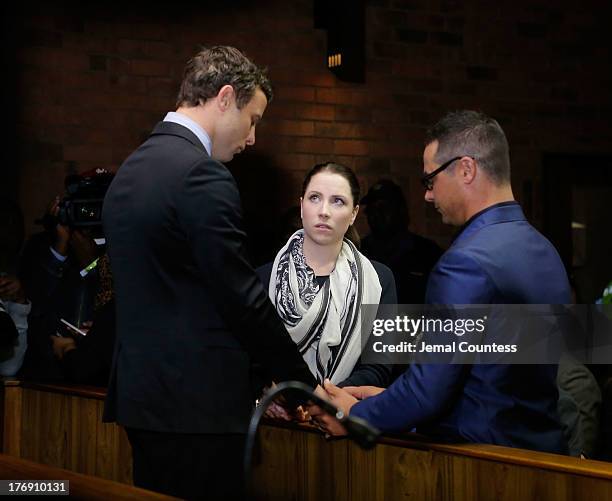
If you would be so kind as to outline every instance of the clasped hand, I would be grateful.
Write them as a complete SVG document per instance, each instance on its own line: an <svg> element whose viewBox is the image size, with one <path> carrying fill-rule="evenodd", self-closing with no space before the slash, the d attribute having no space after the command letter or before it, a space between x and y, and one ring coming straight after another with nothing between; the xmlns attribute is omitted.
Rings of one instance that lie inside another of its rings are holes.
<svg viewBox="0 0 612 501"><path fill-rule="evenodd" d="M303 409L301 405L297 410L287 409L282 402L273 402L264 415L271 418L302 422L310 421L326 433L326 436L341 436L347 434L346 430L337 418L324 411L320 406L313 404L306 405ZM384 388L369 386L349 386L342 388L335 385L326 379L322 388L319 384L313 392L319 397L328 401L345 415L349 414L352 406L360 400L377 395L382 392Z"/></svg>

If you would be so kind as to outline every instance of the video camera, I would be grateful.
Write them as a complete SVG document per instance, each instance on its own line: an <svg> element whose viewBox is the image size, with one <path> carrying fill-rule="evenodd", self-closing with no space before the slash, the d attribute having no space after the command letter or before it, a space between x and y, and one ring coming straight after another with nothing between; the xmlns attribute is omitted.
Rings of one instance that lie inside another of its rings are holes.
<svg viewBox="0 0 612 501"><path fill-rule="evenodd" d="M66 190L66 196L59 202L57 220L59 224L74 228L83 228L102 227L102 208L104 197L114 175L106 170L99 169L92 175L71 175L67 177L65 182Z"/></svg>

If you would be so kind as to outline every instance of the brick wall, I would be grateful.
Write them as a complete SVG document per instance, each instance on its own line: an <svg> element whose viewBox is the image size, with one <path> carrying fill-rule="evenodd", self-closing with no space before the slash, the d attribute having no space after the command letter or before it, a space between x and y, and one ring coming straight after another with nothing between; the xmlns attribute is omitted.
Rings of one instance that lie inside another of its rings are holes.
<svg viewBox="0 0 612 501"><path fill-rule="evenodd" d="M270 232L264 228L277 223L279 212L297 201L303 173L316 162L331 159L354 166L365 189L380 177L394 177L409 198L413 229L446 243L451 232L423 202L419 183L423 130L448 109L477 108L497 117L509 136L512 152L515 194L532 193L530 218L538 225L543 214L538 200L543 152L611 153L612 128L611 57L606 25L610 12L607 2L501 2L437 0L371 0L366 3L366 84L343 84L324 68L326 32L313 29L312 2L307 0L213 2L208 10L203 2L176 1L173 12L99 3L93 6L51 7L46 4L13 13L9 20L16 94L16 139L18 147L12 169L19 173L18 197L24 209L29 232L50 198L61 191L64 175L98 166L116 168L173 105L184 63L200 44L229 44L244 49L257 63L268 66L277 94L257 132L257 146L230 164L240 183L249 227L257 237ZM522 189L527 181L533 189Z"/></svg>

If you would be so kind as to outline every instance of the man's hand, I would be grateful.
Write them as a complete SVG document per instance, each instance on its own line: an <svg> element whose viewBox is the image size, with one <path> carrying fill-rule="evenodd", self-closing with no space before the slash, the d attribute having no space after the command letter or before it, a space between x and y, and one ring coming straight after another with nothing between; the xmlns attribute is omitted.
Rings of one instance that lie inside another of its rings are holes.
<svg viewBox="0 0 612 501"><path fill-rule="evenodd" d="M386 390L383 388L372 386L348 386L343 388L347 393L360 400L375 396Z"/></svg>
<svg viewBox="0 0 612 501"><path fill-rule="evenodd" d="M317 405L312 404L307 407L307 411L313 421L313 423L323 431L324 431L327 437L332 436L330 435L339 436L346 435L347 433L345 429L335 417L326 412L320 407ZM319 385L314 390L315 394L328 402L330 399L325 390Z"/></svg>
<svg viewBox="0 0 612 501"><path fill-rule="evenodd" d="M65 337L50 336L53 344L53 350L54 354L58 359L62 360L64 356L67 352L76 348L76 345L74 339Z"/></svg>
<svg viewBox="0 0 612 501"><path fill-rule="evenodd" d="M17 303L26 304L27 302L23 288L19 279L14 276L5 276L0 278L0 299Z"/></svg>
<svg viewBox="0 0 612 501"><path fill-rule="evenodd" d="M345 390L334 385L329 380L325 380L323 389L318 386L314 393L328 401L348 416L351 408L358 400ZM317 406L311 406L308 410L311 415L323 430L332 435L336 436L347 435L346 430L336 418L330 415ZM325 394L322 391L324 388Z"/></svg>

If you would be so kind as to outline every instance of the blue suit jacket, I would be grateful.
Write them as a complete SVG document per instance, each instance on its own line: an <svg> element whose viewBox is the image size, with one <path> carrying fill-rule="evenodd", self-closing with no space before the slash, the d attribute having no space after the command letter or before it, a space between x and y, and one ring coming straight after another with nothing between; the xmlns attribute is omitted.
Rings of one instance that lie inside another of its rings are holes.
<svg viewBox="0 0 612 501"><path fill-rule="evenodd" d="M351 414L365 419L386 432L413 429L441 439L487 443L561 453L565 453L567 448L557 416L556 365L448 365L414 364L383 393L358 403L351 409ZM569 304L570 290L564 266L552 244L527 222L519 205L513 202L494 205L472 218L437 264L429 278L426 302L432 304Z"/></svg>

